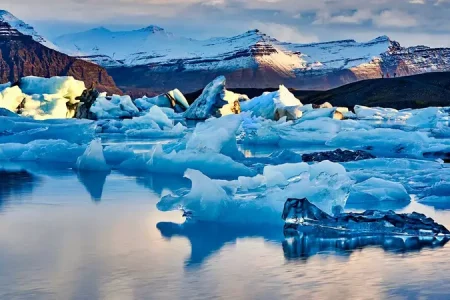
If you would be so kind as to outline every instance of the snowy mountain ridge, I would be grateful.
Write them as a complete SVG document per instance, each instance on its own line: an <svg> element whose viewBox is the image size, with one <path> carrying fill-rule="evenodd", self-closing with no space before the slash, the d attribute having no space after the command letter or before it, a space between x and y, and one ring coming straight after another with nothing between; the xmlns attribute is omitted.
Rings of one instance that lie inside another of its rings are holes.
<svg viewBox="0 0 450 300"><path fill-rule="evenodd" d="M197 40L176 36L159 27L150 26L151 30L140 29L140 30L116 32L99 28L80 33L61 36L55 40L56 44L70 54L98 63L106 67L150 65L169 65L178 64L179 60L183 60L185 69L192 70L225 69L236 69L246 67L256 67L261 63L273 66L280 72L292 74L296 70L327 69L344 68L355 65L358 61L370 62L373 58L378 57L390 48L390 41L388 37L381 37L366 43L358 43L353 40L307 44L296 44L281 42L257 30L252 30L237 36L226 38L213 38L205 40Z"/></svg>
<svg viewBox="0 0 450 300"><path fill-rule="evenodd" d="M31 36L35 41L51 49L58 50L58 47L48 40L36 32L34 28L30 25L24 22L13 15L7 11L3 10L0 10L0 22L8 23L11 27L11 28L16 30L22 34L27 36Z"/></svg>
<svg viewBox="0 0 450 300"><path fill-rule="evenodd" d="M450 71L450 49L421 46L405 48L387 36L381 36L367 42L348 40L303 44L297 44L280 41L257 30L251 30L233 37L218 37L205 40L199 40L175 35L158 26L151 25L141 29L126 31L112 31L104 27L99 27L83 32L61 36L54 41L55 45L43 38L30 26L2 10L0 18L12 28L51 48L61 51L71 56L95 63L106 68L120 87L125 90L142 94L156 94L177 88L187 92L193 92L202 88L219 75L225 75L229 86L235 88L269 88L284 84L292 88L324 90L360 80L389 76L402 76L439 71Z"/></svg>

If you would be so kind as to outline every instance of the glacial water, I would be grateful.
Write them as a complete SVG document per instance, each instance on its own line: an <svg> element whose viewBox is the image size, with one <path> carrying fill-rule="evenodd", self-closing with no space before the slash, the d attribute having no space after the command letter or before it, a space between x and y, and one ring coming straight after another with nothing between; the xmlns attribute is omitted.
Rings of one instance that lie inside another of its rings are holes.
<svg viewBox="0 0 450 300"><path fill-rule="evenodd" d="M288 247L283 234L282 226L267 226L251 227L220 225L215 223L180 226L184 221L180 212L161 213L155 208L162 195L190 185L189 181L180 177L145 174L129 174L116 171L109 173L81 173L56 165L4 163L0 167L0 289L0 299L254 299L450 299L449 263L450 243L442 247L409 250L381 245L354 249L339 247L339 242L326 248L317 248L314 239L303 240L295 251ZM426 214L450 228L450 210L439 210L413 202L397 211L403 212L418 211ZM128 140L136 151L147 151L155 143L136 140ZM104 144L123 143L120 138L110 137L104 140ZM266 153L260 149L244 149L248 155Z"/></svg>

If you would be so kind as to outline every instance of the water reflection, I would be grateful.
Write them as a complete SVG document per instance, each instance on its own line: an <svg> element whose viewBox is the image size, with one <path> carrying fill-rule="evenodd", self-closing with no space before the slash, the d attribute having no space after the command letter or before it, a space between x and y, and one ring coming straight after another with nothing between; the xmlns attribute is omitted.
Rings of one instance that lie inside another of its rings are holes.
<svg viewBox="0 0 450 300"><path fill-rule="evenodd" d="M285 258L289 260L294 259L301 259L306 260L311 257L320 254L329 253L342 256L350 256L354 251L369 247L378 247L387 252L401 253L419 251L425 248L430 248L443 247L448 241L448 239L424 238L414 237L376 236L360 236L340 238L335 238L324 236L320 236L308 233L299 233L299 235L286 237L283 243L283 249Z"/></svg>
<svg viewBox="0 0 450 300"><path fill-rule="evenodd" d="M168 175L162 174L142 174L136 177L136 183L148 189L153 192L157 195L161 197L164 191L174 191L178 190L182 188L189 188L191 185L191 181L183 177L179 176Z"/></svg>
<svg viewBox="0 0 450 300"><path fill-rule="evenodd" d="M77 171L77 177L79 181L85 188L90 195L92 200L97 203L101 202L104 186L107 178L110 174L110 172L97 172L81 171Z"/></svg>
<svg viewBox="0 0 450 300"><path fill-rule="evenodd" d="M267 241L279 243L284 239L281 227L273 226L274 227L233 225L205 222L187 222L183 224L179 224L167 222L159 222L157 228L163 237L169 239L176 237L184 237L188 239L191 245L191 255L184 264L188 268L194 268L199 266L209 257L218 251L227 244L234 244L240 238L262 238Z"/></svg>
<svg viewBox="0 0 450 300"><path fill-rule="evenodd" d="M26 196L32 194L33 190L40 183L40 178L32 174L27 171L19 169L15 170L10 170L0 169L0 210L11 200L22 200Z"/></svg>

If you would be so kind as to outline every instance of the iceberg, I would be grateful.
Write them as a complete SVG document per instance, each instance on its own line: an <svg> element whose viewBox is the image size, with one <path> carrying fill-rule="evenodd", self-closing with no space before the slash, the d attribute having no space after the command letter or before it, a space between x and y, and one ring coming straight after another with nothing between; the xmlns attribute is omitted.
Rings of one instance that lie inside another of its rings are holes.
<svg viewBox="0 0 450 300"><path fill-rule="evenodd" d="M165 94L159 95L155 97L147 97L145 96L141 98L136 99L134 102L137 108L142 111L148 111L151 107L155 106L173 109L175 112L180 113L185 111L189 108L189 104L183 94L177 89L175 89Z"/></svg>
<svg viewBox="0 0 450 300"><path fill-rule="evenodd" d="M320 209L305 198L299 199L290 198L286 201L281 218L286 222L284 229L286 235L295 235L299 232L326 234L330 236L377 235L410 236L424 237L441 240L450 238L450 232L448 229L422 214L417 213L405 214L398 214L392 211L385 211L371 210L360 213L342 213L331 216Z"/></svg>
<svg viewBox="0 0 450 300"><path fill-rule="evenodd" d="M21 90L18 86L13 86L15 87L7 87L0 91L0 107L7 109L12 112L17 112L19 107L23 100L24 100L25 96Z"/></svg>
<svg viewBox="0 0 450 300"><path fill-rule="evenodd" d="M30 76L21 78L18 85L4 88L0 93L0 106L9 110L20 114L26 116L41 120L63 118L72 118L76 112L68 109L68 105L74 105L80 101L76 99L84 92L85 88L84 82L76 80L72 76L44 78Z"/></svg>
<svg viewBox="0 0 450 300"><path fill-rule="evenodd" d="M105 94L101 94L90 108L90 112L94 114L97 119L118 119L131 118L139 115L139 111L132 101L130 96L126 95L125 96L113 95L109 100Z"/></svg>
<svg viewBox="0 0 450 300"><path fill-rule="evenodd" d="M247 96L236 94L226 90L225 86L226 82L226 78L224 76L220 76L206 86L202 93L194 102L184 114L185 119L198 120L205 120L211 117L218 117L230 114L235 114L240 112L240 101L248 100Z"/></svg>
<svg viewBox="0 0 450 300"><path fill-rule="evenodd" d="M236 136L245 116L246 115L230 115L220 118L211 118L202 123L198 123L195 129L186 144L186 150L210 151L216 153L221 153L232 158L242 158L242 153L238 150Z"/></svg>
<svg viewBox="0 0 450 300"><path fill-rule="evenodd" d="M100 139L94 139L89 145L86 149L82 156L78 157L76 164L76 168L79 170L93 171L104 172L110 171L110 167L106 162L103 152L103 148Z"/></svg>
<svg viewBox="0 0 450 300"><path fill-rule="evenodd" d="M9 161L31 161L36 162L59 163L63 163L70 166L74 165L77 159L85 151L86 146L82 145L72 144L63 140L37 140L26 144L10 143L2 144L0 151L0 160Z"/></svg>
<svg viewBox="0 0 450 300"><path fill-rule="evenodd" d="M42 95L46 94L51 95L58 95L62 98L68 99L70 103L74 103L79 102L75 99L81 95L86 88L83 81L76 80L71 76L65 76L59 77L57 76L49 78L44 78L32 76L21 78L20 83L20 87L24 93L28 95L32 95L37 94Z"/></svg>
<svg viewBox="0 0 450 300"><path fill-rule="evenodd" d="M291 110L292 107L300 107L304 105L284 86L282 84L277 92L265 93L261 96L252 99L241 104L241 110L244 111L252 112L254 116L258 117L262 117L266 119L276 120L276 113L278 110L278 118L282 117L283 113L280 114L280 111L287 110ZM296 118L302 115L300 114L295 114ZM285 116L287 113L284 113Z"/></svg>
<svg viewBox="0 0 450 300"><path fill-rule="evenodd" d="M65 140L71 143L82 144L90 142L95 136L96 125L92 121L80 120L64 120L64 122L52 122L51 120L39 121L27 118L7 117L0 117L0 132L4 132L0 136L0 143L28 143L35 140L43 140L47 139L60 140Z"/></svg>
<svg viewBox="0 0 450 300"><path fill-rule="evenodd" d="M213 178L236 178L239 176L250 176L255 175L255 171L241 163L237 162L225 155L209 151L187 150L173 151L169 153L164 153L162 145L158 144L151 153L140 154L136 154L136 156L125 161L119 166L119 169L126 170L136 170L159 174L166 174L183 175L187 169L192 169L199 170L205 174Z"/></svg>
<svg viewBox="0 0 450 300"><path fill-rule="evenodd" d="M340 211L345 205L352 182L348 177L344 168L340 165L329 162L325 162L310 166L305 163L266 167L262 175L258 175L251 177L242 176L233 181L219 180L213 180L198 170L187 170L184 176L192 181L192 189L187 193L183 190L178 192L174 195L168 195L162 198L157 206L160 211L182 210L186 217L199 221L210 221L224 223L280 224L279 216L283 210L284 199L297 196L308 196L320 207L329 212Z"/></svg>

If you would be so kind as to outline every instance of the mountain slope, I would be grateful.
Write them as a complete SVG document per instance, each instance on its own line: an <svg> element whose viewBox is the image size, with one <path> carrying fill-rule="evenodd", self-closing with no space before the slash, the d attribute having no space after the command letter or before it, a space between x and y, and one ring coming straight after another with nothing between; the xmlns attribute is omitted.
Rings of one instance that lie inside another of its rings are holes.
<svg viewBox="0 0 450 300"><path fill-rule="evenodd" d="M9 24L11 28L16 30L24 35L31 36L33 40L51 49L58 50L57 46L56 46L51 42L36 32L33 27L27 24L10 13L4 10L0 10L0 22L7 23Z"/></svg>
<svg viewBox="0 0 450 300"><path fill-rule="evenodd" d="M203 87L217 76L225 75L229 86L235 88L264 88L275 87L282 83L293 88L324 90L363 79L378 78L385 74L404 76L434 71L450 71L450 49L432 49L423 46L406 48L384 36L365 43L359 43L353 40L308 44L300 44L284 43L272 38L257 30L253 30L231 38L215 38L202 41L176 36L155 25L140 30L117 32L113 32L101 27L85 32L60 37L55 42L59 47L69 53L105 66L120 86L128 91L154 92L159 93L178 87L185 92L191 92Z"/></svg>
<svg viewBox="0 0 450 300"><path fill-rule="evenodd" d="M304 103L308 103L321 104L325 102L329 102L334 106L339 106L352 107L356 105L389 107L398 109L413 108L421 108L431 106L450 106L450 72L435 72L431 73L396 78L364 80L346 85L327 91L321 91L306 93L299 91L293 92Z"/></svg>
<svg viewBox="0 0 450 300"><path fill-rule="evenodd" d="M95 81L99 89L113 93L121 93L105 69L95 64L82 60L74 58L45 46L35 40L40 36L25 35L6 22L0 20L0 83L9 82L15 82L25 76L38 76L42 77L61 76L68 75L83 81L89 86ZM33 27L27 27L33 34Z"/></svg>

